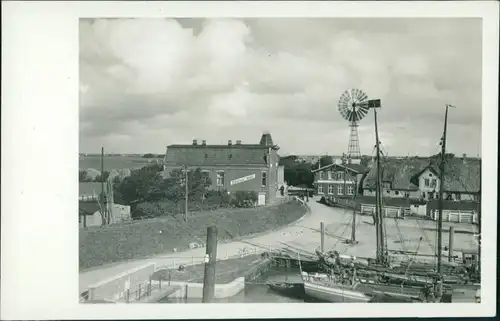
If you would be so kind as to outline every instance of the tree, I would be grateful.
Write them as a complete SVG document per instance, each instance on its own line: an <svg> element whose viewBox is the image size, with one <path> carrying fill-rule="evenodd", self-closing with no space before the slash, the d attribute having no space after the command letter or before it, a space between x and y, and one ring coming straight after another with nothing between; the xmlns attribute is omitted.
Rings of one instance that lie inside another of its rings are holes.
<svg viewBox="0 0 500 321"><path fill-rule="evenodd" d="M328 165L333 164L333 157L328 155L325 155L320 157L319 162L316 162L312 165L314 169Z"/></svg>
<svg viewBox="0 0 500 321"><path fill-rule="evenodd" d="M162 167L158 164L153 164L148 166L145 166L137 170L132 171L130 176L127 177L119 183L114 185L115 199L116 202L126 205L131 205L143 201L151 200L158 196L156 192L164 184L164 180L161 176Z"/></svg>
<svg viewBox="0 0 500 321"><path fill-rule="evenodd" d="M90 182L91 180L88 176L87 171L85 170L79 170L79 182Z"/></svg>
<svg viewBox="0 0 500 321"><path fill-rule="evenodd" d="M96 177L94 181L97 182L102 182L102 181L106 182L110 174L110 172L108 171L103 171L102 174L101 174L97 176Z"/></svg>

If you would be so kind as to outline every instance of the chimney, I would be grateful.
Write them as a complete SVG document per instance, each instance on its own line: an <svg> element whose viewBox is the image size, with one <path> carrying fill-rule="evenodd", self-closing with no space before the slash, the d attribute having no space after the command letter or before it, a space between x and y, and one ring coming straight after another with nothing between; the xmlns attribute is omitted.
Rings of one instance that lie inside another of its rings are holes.
<svg viewBox="0 0 500 321"><path fill-rule="evenodd" d="M206 146L206 140L202 140L202 145L205 146Z"/></svg>
<svg viewBox="0 0 500 321"><path fill-rule="evenodd" d="M232 144L232 140L228 140L228 145L231 146Z"/></svg>
<svg viewBox="0 0 500 321"><path fill-rule="evenodd" d="M236 143L236 145L241 145L241 140L237 140Z"/></svg>
<svg viewBox="0 0 500 321"><path fill-rule="evenodd" d="M197 141L195 138L193 141L193 145L197 145Z"/></svg>

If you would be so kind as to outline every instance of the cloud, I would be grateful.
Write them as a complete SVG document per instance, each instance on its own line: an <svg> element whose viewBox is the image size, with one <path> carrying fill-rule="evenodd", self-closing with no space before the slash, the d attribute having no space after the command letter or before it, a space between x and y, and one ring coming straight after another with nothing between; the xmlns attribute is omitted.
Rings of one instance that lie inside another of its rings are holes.
<svg viewBox="0 0 500 321"><path fill-rule="evenodd" d="M163 152L166 144L190 142L194 138L217 142L238 139L257 143L262 130L269 130L284 152L319 153L341 154L347 150L349 125L336 110L340 94L347 88L361 88L371 97L382 99L383 105L379 113L380 128L387 148L392 154L429 153L441 133L445 103L453 103L458 107L450 113L450 126L462 129L452 140L467 132L466 140L449 146L474 154L480 150L481 98L481 19L322 19L81 19L80 27L80 149L89 153L105 144L116 152ZM359 125L362 153L370 153L373 142L373 116L371 112ZM409 144L412 139L419 143Z"/></svg>

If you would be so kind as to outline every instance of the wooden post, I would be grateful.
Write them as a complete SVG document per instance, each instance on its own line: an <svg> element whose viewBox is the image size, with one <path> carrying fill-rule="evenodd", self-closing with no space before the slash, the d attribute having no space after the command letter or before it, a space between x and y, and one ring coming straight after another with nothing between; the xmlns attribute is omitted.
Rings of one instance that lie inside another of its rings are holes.
<svg viewBox="0 0 500 321"><path fill-rule="evenodd" d="M321 244L320 248L322 253L324 253L324 241L325 231L324 222L321 222L320 225L321 241L320 245Z"/></svg>
<svg viewBox="0 0 500 321"><path fill-rule="evenodd" d="M449 229L449 253L448 258L449 262L453 262L454 260L453 254L454 250L454 228L452 225Z"/></svg>
<svg viewBox="0 0 500 321"><path fill-rule="evenodd" d="M206 259L205 261L204 278L202 303L210 303L214 297L215 291L216 262L217 248L217 228L214 226L210 226L207 230L206 254L208 257L208 263Z"/></svg>

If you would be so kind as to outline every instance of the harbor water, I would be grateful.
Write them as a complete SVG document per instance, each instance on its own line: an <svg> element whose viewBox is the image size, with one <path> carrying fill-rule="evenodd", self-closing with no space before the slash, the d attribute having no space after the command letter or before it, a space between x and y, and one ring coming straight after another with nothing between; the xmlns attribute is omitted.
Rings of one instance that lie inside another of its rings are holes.
<svg viewBox="0 0 500 321"><path fill-rule="evenodd" d="M286 296L271 289L266 284L269 282L281 283L279 282L302 283L299 270L293 268L285 272L283 269L274 268L267 271L266 274L255 280L246 283L244 290L234 296L226 298L214 299L213 303L313 303L318 301L313 298L302 295L298 296ZM476 290L469 288L460 288L460 286L453 290L453 303L476 303L475 298ZM188 299L187 302L184 300L166 298L158 303L201 303L202 299Z"/></svg>

